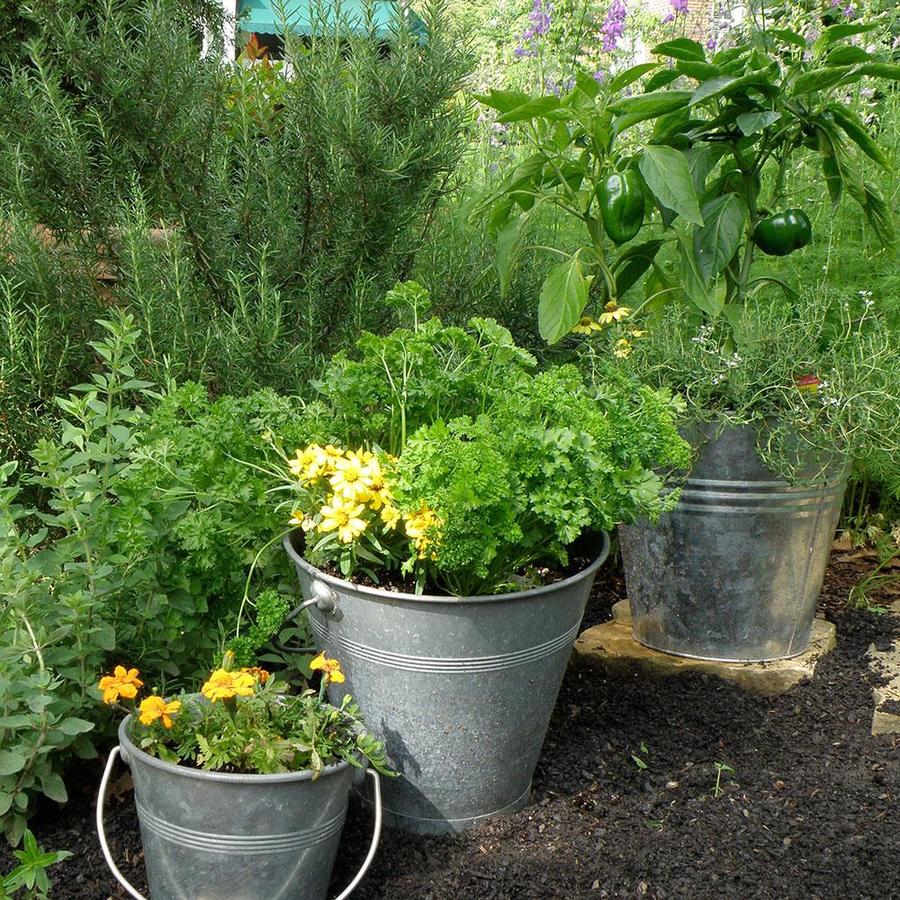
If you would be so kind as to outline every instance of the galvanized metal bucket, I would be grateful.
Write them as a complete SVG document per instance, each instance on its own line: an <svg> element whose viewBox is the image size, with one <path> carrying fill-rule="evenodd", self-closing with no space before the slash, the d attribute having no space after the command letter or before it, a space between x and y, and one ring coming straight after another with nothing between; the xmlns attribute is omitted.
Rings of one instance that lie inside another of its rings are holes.
<svg viewBox="0 0 900 900"><path fill-rule="evenodd" d="M746 425L717 431L713 425L698 429L699 456L673 513L663 515L656 526L646 521L619 529L635 638L642 644L667 653L701 659L742 662L775 660L798 655L806 650L844 494L846 475L843 463L809 464L809 477L789 485L765 467L756 453L756 430Z"/></svg>
<svg viewBox="0 0 900 900"><path fill-rule="evenodd" d="M115 878L135 900L147 900L121 874L110 853L104 829L104 808L108 784L118 754L131 768L149 886L153 900L321 900L325 898L344 824L351 787L360 771L342 761L325 769L316 781L309 772L262 775L245 775L210 772L164 762L143 752L129 739L130 716L119 725L119 744L110 754L99 791L96 824L103 855ZM356 878L335 900L345 900L360 882L375 855L381 831L380 787L377 773L367 770L374 783L375 828L370 850Z"/></svg>
<svg viewBox="0 0 900 900"><path fill-rule="evenodd" d="M347 683L329 686L333 702L349 691L365 712L367 728L384 743L391 766L403 776L384 782L386 824L419 833L441 834L473 827L488 817L517 810L527 805L533 773L596 572L609 552L608 536L598 536L598 557L581 572L558 583L523 592L473 597L414 595L362 586L322 573L301 557L302 535L288 535L284 546L295 563L317 646L341 662Z"/></svg>

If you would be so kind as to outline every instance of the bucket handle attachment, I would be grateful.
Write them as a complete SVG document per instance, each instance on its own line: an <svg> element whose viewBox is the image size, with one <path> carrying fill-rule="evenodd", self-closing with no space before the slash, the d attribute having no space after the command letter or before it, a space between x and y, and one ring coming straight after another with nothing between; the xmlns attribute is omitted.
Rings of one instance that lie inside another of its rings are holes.
<svg viewBox="0 0 900 900"><path fill-rule="evenodd" d="M108 786L117 757L121 755L121 748L118 744L110 752L99 788L96 812L96 827L104 860L117 881L134 900L149 900L145 896L135 889L120 871L114 861L106 838L104 818L105 804ZM381 834L383 817L380 779L378 773L372 769L367 769L366 774L372 777L374 797L374 818L373 835L368 852L358 872L349 885L334 900L346 900L357 887L367 872L376 854Z"/></svg>
<svg viewBox="0 0 900 900"><path fill-rule="evenodd" d="M314 597L303 602L289 613L282 622L282 627L295 620L307 608L314 606L320 611L327 614L334 615L337 609L337 596L327 585L320 581L313 580L310 590ZM299 653L315 653L317 648L313 646L305 647L294 647L286 645L276 639L273 642L278 649L284 652Z"/></svg>

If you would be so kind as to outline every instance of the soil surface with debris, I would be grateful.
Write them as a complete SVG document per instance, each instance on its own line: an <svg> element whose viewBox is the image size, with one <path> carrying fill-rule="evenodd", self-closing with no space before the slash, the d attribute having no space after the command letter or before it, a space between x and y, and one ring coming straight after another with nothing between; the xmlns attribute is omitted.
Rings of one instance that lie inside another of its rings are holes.
<svg viewBox="0 0 900 900"><path fill-rule="evenodd" d="M814 679L777 698L751 697L724 683L695 675L654 682L607 678L597 671L570 666L536 773L531 807L461 835L441 838L385 832L375 864L354 896L360 900L525 900L529 898L731 898L828 899L899 897L900 735L870 736L872 701L866 649L900 632L898 617L846 609L847 594L873 564L858 554L834 554L820 605L838 627L838 647L821 662ZM93 829L94 797L100 772L86 766L65 808L44 808L31 825L45 848L73 850L74 857L51 870L55 900L125 898L105 868ZM126 776L107 813L111 845L122 870L138 889L146 891L136 816ZM367 851L370 823L364 809L352 805L334 878L332 896L349 881ZM608 563L601 571L585 620L585 627L609 618L612 604L625 594L621 573ZM7 849L0 851L0 873L11 863ZM886 604L896 598L884 592L869 599Z"/></svg>

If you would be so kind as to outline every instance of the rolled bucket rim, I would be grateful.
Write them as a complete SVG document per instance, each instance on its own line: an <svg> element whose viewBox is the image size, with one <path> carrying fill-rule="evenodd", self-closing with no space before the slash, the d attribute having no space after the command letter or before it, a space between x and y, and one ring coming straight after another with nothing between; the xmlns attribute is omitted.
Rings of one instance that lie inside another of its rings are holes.
<svg viewBox="0 0 900 900"><path fill-rule="evenodd" d="M292 538L303 533L300 529L294 529L284 536L282 543L289 557L295 565L300 566L314 577L346 593L355 594L368 599L383 601L388 600L430 604L439 603L447 604L503 602L518 599L529 599L558 591L574 585L583 579L593 576L608 557L611 545L609 534L603 530L596 532L601 542L600 552L590 564L578 572L559 581L522 591L464 596L448 595L416 594L361 585L329 574L316 567L304 558L293 545Z"/></svg>
<svg viewBox="0 0 900 900"><path fill-rule="evenodd" d="M203 770L164 761L147 753L131 740L128 729L134 718L130 713L119 725L118 734L120 744L123 749L123 759L130 767L132 758L137 758L143 763L171 774L204 782L230 783L236 785L252 785L302 782L312 780L313 772L309 770L294 772L260 774L248 773L231 773ZM333 775L350 767L350 763L341 759L339 762L327 765L319 773L318 778Z"/></svg>

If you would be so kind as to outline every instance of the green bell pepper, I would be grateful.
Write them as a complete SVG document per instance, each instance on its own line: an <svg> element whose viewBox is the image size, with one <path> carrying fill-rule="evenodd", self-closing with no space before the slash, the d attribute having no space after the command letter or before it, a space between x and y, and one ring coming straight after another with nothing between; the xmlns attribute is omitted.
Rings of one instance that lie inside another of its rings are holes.
<svg viewBox="0 0 900 900"><path fill-rule="evenodd" d="M641 178L637 172L630 170L623 173L613 173L597 186L596 192L603 224L606 232L616 245L620 245L635 237L643 224L644 214L644 196Z"/></svg>
<svg viewBox="0 0 900 900"><path fill-rule="evenodd" d="M759 221L753 230L753 242L766 254L777 256L787 255L809 244L812 238L812 227L809 219L803 211L798 209L789 209L770 216Z"/></svg>

